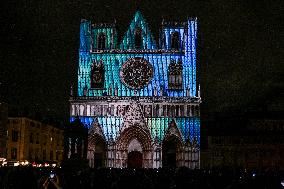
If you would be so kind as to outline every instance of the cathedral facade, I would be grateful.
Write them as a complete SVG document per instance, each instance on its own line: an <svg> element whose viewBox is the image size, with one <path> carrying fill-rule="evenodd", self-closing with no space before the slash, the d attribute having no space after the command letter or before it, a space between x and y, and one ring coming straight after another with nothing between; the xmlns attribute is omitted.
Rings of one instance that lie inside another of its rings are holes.
<svg viewBox="0 0 284 189"><path fill-rule="evenodd" d="M197 87L196 78L196 52L197 30L197 18L191 18L184 22L162 22L158 43L155 40L141 12L137 11L121 41L117 40L116 24L96 23L86 20L81 20L78 77L78 89L76 95L71 94L70 103L70 118L72 122L78 116L82 123L89 128L88 139L88 158L90 167L112 167L119 168L130 167L145 168L176 167L183 166L194 168L200 168L200 115L199 106L201 102L200 93L200 87Z"/></svg>

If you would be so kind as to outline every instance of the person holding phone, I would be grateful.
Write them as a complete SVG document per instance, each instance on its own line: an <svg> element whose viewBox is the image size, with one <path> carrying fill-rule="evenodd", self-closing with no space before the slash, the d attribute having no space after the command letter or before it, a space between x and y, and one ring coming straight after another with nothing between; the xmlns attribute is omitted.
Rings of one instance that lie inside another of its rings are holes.
<svg viewBox="0 0 284 189"><path fill-rule="evenodd" d="M45 181L42 186L43 189L62 189L62 187L60 185L59 178L57 174L55 172L51 171Z"/></svg>

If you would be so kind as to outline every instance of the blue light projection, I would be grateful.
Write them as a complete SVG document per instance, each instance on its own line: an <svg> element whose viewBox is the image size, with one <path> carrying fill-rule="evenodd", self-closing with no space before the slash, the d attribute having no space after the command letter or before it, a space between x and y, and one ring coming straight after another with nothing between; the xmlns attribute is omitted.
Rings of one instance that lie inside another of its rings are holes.
<svg viewBox="0 0 284 189"><path fill-rule="evenodd" d="M104 27L106 28L102 28L98 26L92 28L92 34L93 44L92 48L95 49L97 49L98 41L98 35L101 34L105 34L106 36L106 44L105 49L117 48L116 47L116 31L110 26ZM114 43L111 42L114 41Z"/></svg>
<svg viewBox="0 0 284 189"><path fill-rule="evenodd" d="M200 144L200 117L192 117L190 118L174 118L183 138L184 141L188 141L192 142L195 140ZM113 116L109 117L97 117L98 122L102 127L104 136L107 141L116 139L119 133L120 129L123 125L123 117L118 117ZM159 118L146 118L145 120L146 124L151 132L152 139L158 139L158 141L162 141L170 123L173 118L165 117ZM85 124L89 129L94 122L95 122L95 118L93 117L81 116L80 118L81 122ZM71 122L77 118L72 116L70 119Z"/></svg>
<svg viewBox="0 0 284 189"><path fill-rule="evenodd" d="M124 36L120 46L120 49L135 49L135 35L134 35L137 28L143 29L142 30L142 47L139 49L157 49L157 47L153 37L149 29L147 24L144 19L140 11L137 11L134 16L134 18L130 24L130 25L127 31Z"/></svg>
<svg viewBox="0 0 284 189"><path fill-rule="evenodd" d="M188 97L188 90L191 97L197 96L196 85L196 53L197 31L197 18L189 19L185 22L175 23L169 23L163 22L160 35L159 44L156 43L140 11L137 11L126 32L120 44L117 43L117 36L114 24L92 24L87 20L82 20L80 27L80 41L79 56L78 79L78 97L87 96L85 97L116 96L120 97L127 96L133 96L148 97L157 96L180 97ZM152 117L145 119L146 124L151 131L152 137L162 141L171 120L175 120L184 140L192 142L194 140L200 141L200 117L181 117L177 118L165 117ZM147 86L137 89L128 88L121 80L120 75L120 70L123 64L130 58L140 57L148 61L153 66L153 77ZM102 126L104 134L107 140L114 139L117 137L120 128L123 124L123 118L115 116L102 116L97 118L100 125ZM182 61L182 86L180 90L175 90L169 87L169 66L171 62L177 62ZM104 69L104 88L91 88L91 69L93 64L99 62L103 63ZM174 32L178 32L180 48L176 49L171 49L171 37ZM98 49L98 35L102 33L105 35L106 44L104 49ZM135 47L135 31L141 28L141 48ZM89 126L93 123L95 118L91 116L81 116L80 119L85 125ZM73 121L76 117L71 117L69 121Z"/></svg>
<svg viewBox="0 0 284 189"><path fill-rule="evenodd" d="M165 43L163 48L158 49L147 25L139 11L135 15L135 16L118 49L108 49L111 47L117 47L116 40L111 41L111 37L112 35L116 36L114 28L99 28L92 29L89 21L83 20L81 24L80 39L79 64L78 75L78 96L83 96L84 94L83 90L87 86L87 96L102 96L108 92L110 86L113 90L117 85L118 91L118 96L133 96L135 90L126 87L121 81L119 75L119 71L122 64L130 58L137 57L142 57L148 61L154 68L154 77L148 85L137 91L138 96L154 96L153 91L155 86L159 92L158 96L162 96L161 91L164 91L164 95L173 97L178 96L186 96L186 89L190 88L190 96L196 96L196 58L197 20L195 19L190 20L179 27L170 28L167 26L163 28ZM169 65L172 60L176 61L181 60L183 64L183 90L174 91L169 89L168 84L168 69ZM91 66L94 61L97 62L102 61L105 67L105 87L100 89L92 89L90 85L90 80ZM97 40L95 36L100 32L106 32L107 38L107 48L104 50L91 50ZM136 27L141 27L142 31L143 45L143 49L136 49L133 45L133 32ZM177 31L180 33L181 49L177 51L170 50L170 37L172 32Z"/></svg>

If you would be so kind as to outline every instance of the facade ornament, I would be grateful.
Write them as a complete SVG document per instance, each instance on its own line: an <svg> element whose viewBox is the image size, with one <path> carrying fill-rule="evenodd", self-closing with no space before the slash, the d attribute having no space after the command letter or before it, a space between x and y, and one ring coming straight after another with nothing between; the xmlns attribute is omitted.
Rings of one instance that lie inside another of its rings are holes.
<svg viewBox="0 0 284 189"><path fill-rule="evenodd" d="M154 96L158 96L157 92L157 88L155 84L154 89Z"/></svg>
<svg viewBox="0 0 284 189"><path fill-rule="evenodd" d="M178 127L177 126L175 121L173 119L170 123L170 124L167 130L165 135L164 140L166 140L171 136L175 136L182 141L182 136Z"/></svg>
<svg viewBox="0 0 284 189"><path fill-rule="evenodd" d="M114 96L118 96L118 88L117 83L115 83Z"/></svg>
<svg viewBox="0 0 284 189"><path fill-rule="evenodd" d="M140 106L137 102L133 101L134 102L131 102L124 116L124 124L120 131L121 134L125 129L126 129L132 126L137 126L142 129L146 131L148 131L148 128L146 126L143 114Z"/></svg>
<svg viewBox="0 0 284 189"><path fill-rule="evenodd" d="M163 88L164 90L163 86L160 86L160 95L163 96L164 96L164 93Z"/></svg>
<svg viewBox="0 0 284 189"><path fill-rule="evenodd" d="M70 96L73 97L73 85L71 85L70 90Z"/></svg>
<svg viewBox="0 0 284 189"><path fill-rule="evenodd" d="M88 132L89 137L92 137L96 134L102 137L103 138L105 138L101 127L97 119L98 118L96 118L90 128Z"/></svg>
<svg viewBox="0 0 284 189"><path fill-rule="evenodd" d="M191 87L187 86L186 91L186 96L189 97L190 97L190 88Z"/></svg>
<svg viewBox="0 0 284 189"><path fill-rule="evenodd" d="M197 97L200 98L201 98L200 83L198 87Z"/></svg>
<svg viewBox="0 0 284 189"><path fill-rule="evenodd" d="M83 96L87 96L87 91L88 89L86 85L85 86L83 92Z"/></svg>
<svg viewBox="0 0 284 189"><path fill-rule="evenodd" d="M108 94L110 96L112 96L112 85L109 85Z"/></svg>

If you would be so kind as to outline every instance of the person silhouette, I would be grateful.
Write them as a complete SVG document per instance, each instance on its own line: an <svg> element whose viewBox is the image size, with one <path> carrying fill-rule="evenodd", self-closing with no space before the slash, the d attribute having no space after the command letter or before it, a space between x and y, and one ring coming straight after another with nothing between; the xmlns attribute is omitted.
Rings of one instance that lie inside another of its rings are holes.
<svg viewBox="0 0 284 189"><path fill-rule="evenodd" d="M58 175L54 173L51 173L50 176L48 176L45 180L45 181L42 186L43 189L63 189L60 185L60 181Z"/></svg>

